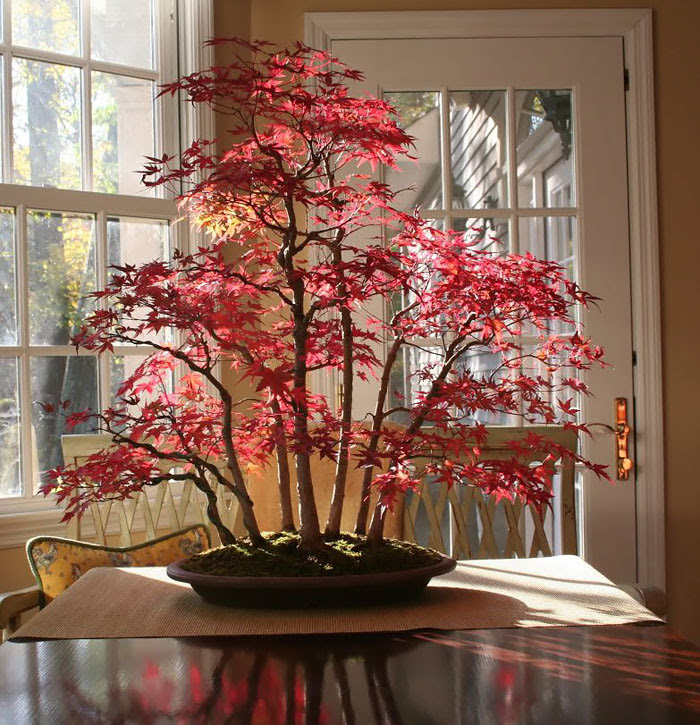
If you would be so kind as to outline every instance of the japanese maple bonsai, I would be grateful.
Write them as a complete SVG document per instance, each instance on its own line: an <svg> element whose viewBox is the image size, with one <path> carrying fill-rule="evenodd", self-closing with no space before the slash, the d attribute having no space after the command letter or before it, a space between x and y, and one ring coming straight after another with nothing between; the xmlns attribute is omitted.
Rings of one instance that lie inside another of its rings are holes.
<svg viewBox="0 0 700 725"><path fill-rule="evenodd" d="M52 470L43 488L66 507L66 518L81 514L94 502L125 498L160 482L190 480L208 499L208 514L224 545L234 548L239 542L219 517L212 481L234 494L240 506L249 549L267 549L280 538L262 535L246 482L247 469L277 464L279 502L280 526L299 559L321 559L338 539L368 552L383 546L386 515L400 497L421 485L425 476L448 487L469 482L489 494L546 506L552 496L552 466L521 463L523 451L543 445L535 434L513 441L511 459L488 460L479 454L489 431L473 421L478 413L520 415L528 422L560 423L584 432L586 426L576 422L575 396L587 390L577 378L554 374L565 368L583 370L601 359L601 351L580 334L550 335L553 324L574 326L571 311L592 301L556 263L532 257L484 250L461 234L434 228L418 214L398 210L394 191L380 181L381 169L410 154L412 141L387 103L375 97L351 97L346 84L362 77L330 56L301 45L280 53L261 42L214 40L231 45L232 63L190 75L165 87L163 93L182 94L194 104L206 104L230 121L230 135L218 142L198 140L178 157L150 158L143 177L147 186L177 185L181 204L210 241L197 251L143 264L118 266L106 287L93 295L98 304L75 337L77 347L100 353L119 345L140 345L151 354L119 388L115 404L103 412L66 412L69 426L92 418L97 430L112 435L113 445L79 465ZM310 462L315 455L336 461L329 520L320 522ZM364 469L354 539L342 538L340 524L350 466ZM392 375L410 349L427 349L431 362L411 373L411 394L392 393ZM338 372L345 391L340 405L309 388L311 372ZM354 416L354 382L359 378L377 380L375 408ZM496 371L480 374L470 363L478 353L493 353L502 361ZM602 468L551 442L551 460L569 456L601 475ZM246 381L253 392L236 397L240 385L223 385L218 368L229 369L232 382ZM296 479L299 527L295 526L291 491ZM523 329L540 341L533 347L520 342ZM172 390L165 382L177 371Z"/></svg>

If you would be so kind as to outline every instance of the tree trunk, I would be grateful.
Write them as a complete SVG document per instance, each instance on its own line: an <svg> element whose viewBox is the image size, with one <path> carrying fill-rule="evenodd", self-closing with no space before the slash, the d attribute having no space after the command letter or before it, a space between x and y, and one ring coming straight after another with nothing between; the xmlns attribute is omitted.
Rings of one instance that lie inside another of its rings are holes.
<svg viewBox="0 0 700 725"><path fill-rule="evenodd" d="M323 547L318 515L313 489L309 453L303 450L298 450L295 455L299 509L301 549L312 551ZM307 329L303 320L297 319L294 333L295 349L295 363L294 384L295 392L302 394L296 400L296 409L294 415L294 429L297 442L308 439L308 409L306 399L306 377ZM303 289L298 284L294 296L303 300ZM303 309L300 304L297 309Z"/></svg>
<svg viewBox="0 0 700 725"><path fill-rule="evenodd" d="M430 409L429 402L439 391L441 384L445 380L455 361L463 351L458 350L463 338L457 338L451 344L448 350L447 359L439 373L433 381L424 403L419 413L415 415L411 423L406 430L406 435L412 435L420 429L424 422L427 414ZM369 541L376 544L382 542L387 509L378 501L374 509L370 525L368 536ZM384 374L387 375L386 365ZM377 418L375 416L375 427ZM396 467L392 465L390 469ZM392 353L394 348L392 345Z"/></svg>
<svg viewBox="0 0 700 725"><path fill-rule="evenodd" d="M274 437L278 476L278 486L282 531L296 531L291 500L291 482L287 452L287 444L283 424L283 415L278 401L275 397L271 397L269 407L275 418ZM248 349L244 347L237 348L249 365L255 361Z"/></svg>
<svg viewBox="0 0 700 725"><path fill-rule="evenodd" d="M382 373L373 419L369 448L371 454L376 453L379 443L381 427L384 420L384 411L391 375L391 371L403 343L403 338L399 337L395 339L388 353ZM370 497L370 486L373 475L373 466L367 466L364 471L362 485L360 504L358 511L355 528L355 534L366 534Z"/></svg>
<svg viewBox="0 0 700 725"><path fill-rule="evenodd" d="M282 530L292 532L297 530L294 521L291 497L291 480L287 452L286 437L282 423L282 415L279 404L275 398L271 403L271 408L276 418L274 433L278 476L278 488L279 492Z"/></svg>
<svg viewBox="0 0 700 725"><path fill-rule="evenodd" d="M236 539L234 535L223 523L220 517L217 506L217 498L214 492L209 485L203 472L200 470L200 476L192 478L195 485L198 489L204 493L207 499L207 516L218 532L222 545L226 546L235 543Z"/></svg>
<svg viewBox="0 0 700 725"><path fill-rule="evenodd" d="M345 494L349 461L349 450L351 435L353 391L353 344L352 321L350 311L344 306L341 310L341 322L343 338L343 393L341 426L336 474L329 513L325 531L326 535L333 536L339 536Z"/></svg>
<svg viewBox="0 0 700 725"><path fill-rule="evenodd" d="M227 460L227 468L231 473L233 481L233 491L236 496L242 511L244 525L253 544L259 545L265 542L261 535L253 508L253 503L248 494L244 477L239 465L233 444L232 433L232 401L228 392L224 391L220 393L224 409L223 434Z"/></svg>
<svg viewBox="0 0 700 725"><path fill-rule="evenodd" d="M379 502L375 506L370 524L369 531L367 537L368 541L373 544L378 544L382 542L385 522L388 509Z"/></svg>
<svg viewBox="0 0 700 725"><path fill-rule="evenodd" d="M241 508L244 525L249 535L251 542L255 545L259 545L265 542L259 529L254 511L253 503L249 496L247 491L243 474L234 451L232 449L228 454L227 468L232 473L234 493Z"/></svg>

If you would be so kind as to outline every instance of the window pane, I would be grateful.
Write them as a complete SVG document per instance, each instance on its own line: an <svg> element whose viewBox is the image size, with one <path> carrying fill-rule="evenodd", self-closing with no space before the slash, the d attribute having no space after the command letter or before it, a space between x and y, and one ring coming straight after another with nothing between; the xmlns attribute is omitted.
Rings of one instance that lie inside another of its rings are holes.
<svg viewBox="0 0 700 725"><path fill-rule="evenodd" d="M109 357L110 389L111 394L110 405L114 405L117 401L117 393L123 382L132 375L136 370L147 358L148 354L115 354ZM173 375L168 374L163 376L161 388L156 387L151 395L145 394L139 397L139 406L154 399L163 392L172 392L174 385Z"/></svg>
<svg viewBox="0 0 700 725"><path fill-rule="evenodd" d="M138 78L95 72L92 76L93 169L95 190L108 193L134 194L141 193L154 193L141 185L139 170L144 166L144 155L154 155L153 104L153 83Z"/></svg>
<svg viewBox="0 0 700 725"><path fill-rule="evenodd" d="M43 472L63 463L60 438L63 433L84 433L95 432L91 421L66 431L64 416L58 413L47 413L39 403L50 403L59 407L63 401L70 401L69 413L89 408L93 410L98 410L97 359L91 356L74 356L36 357L31 359L31 389L32 399L35 403L32 410L33 435L32 439L34 460L38 461L38 481Z"/></svg>
<svg viewBox="0 0 700 725"><path fill-rule="evenodd" d="M570 90L516 90L517 129L518 205L524 208L570 207L575 205L575 198L572 111L572 94Z"/></svg>
<svg viewBox="0 0 700 725"><path fill-rule="evenodd" d="M582 394L571 387L566 381L576 380L585 381L585 371L578 370L573 366L565 365L566 357L563 353L552 357L551 361L556 365L550 365L548 361L539 360L534 357L530 357L523 361L522 369L525 374L532 376L540 376L553 386L547 397L559 424L569 421L581 422L581 410L584 403L584 398ZM572 407L579 412L573 416L567 414L558 406L559 401L572 401ZM527 422L539 424L544 422L541 418L532 418ZM535 346L530 346L525 352L532 352Z"/></svg>
<svg viewBox="0 0 700 725"><path fill-rule="evenodd" d="M450 153L452 173L452 205L453 209L482 208L502 208L508 205L506 125L505 120L505 91L454 91L450 95L449 121L450 127Z"/></svg>
<svg viewBox="0 0 700 725"><path fill-rule="evenodd" d="M420 400L430 389L432 382L437 375L444 361L445 354L443 349L437 346L427 346L420 347L416 346L404 351L404 361L406 376L404 393L407 405L416 405ZM421 377L422 372L426 377Z"/></svg>
<svg viewBox="0 0 700 725"><path fill-rule="evenodd" d="M8 496L17 496L22 494L20 451L20 422L18 392L18 366L16 358L0 358L0 498Z"/></svg>
<svg viewBox="0 0 700 725"><path fill-rule="evenodd" d="M14 210L0 207L0 345L17 345L16 271L15 239L14 222Z"/></svg>
<svg viewBox="0 0 700 725"><path fill-rule="evenodd" d="M85 316L93 306L93 301L83 296L96 289L94 227L94 218L88 215L64 214L56 212L30 211L27 215L28 272L30 340L32 344L47 345L64 345L70 343L70 335L76 332Z"/></svg>
<svg viewBox="0 0 700 725"><path fill-rule="evenodd" d="M141 218L119 217L107 217L108 254L108 265L120 265L126 263L137 265L157 259L168 259L170 254L169 225L167 221Z"/></svg>
<svg viewBox="0 0 700 725"><path fill-rule="evenodd" d="M464 233L465 240L476 244L477 249L499 255L508 253L510 249L509 232L509 219L501 218L460 218L453 221L453 229Z"/></svg>
<svg viewBox="0 0 700 725"><path fill-rule="evenodd" d="M158 259L168 259L170 255L170 235L168 222L163 220L144 219L123 217L107 217L108 262L109 266L128 264L138 265ZM168 330L163 330L155 336L143 333L138 337L143 340L148 339L164 341L171 338Z"/></svg>
<svg viewBox="0 0 700 725"><path fill-rule="evenodd" d="M429 209L442 208L440 94L430 91L411 91L409 92L386 92L383 98L394 107L398 114L398 123L414 140L415 148L410 151L417 159L417 163L409 159L399 159L397 169L385 168L385 182L395 191L404 188L395 201L399 209L410 212L418 206Z"/></svg>
<svg viewBox="0 0 700 725"><path fill-rule="evenodd" d="M80 70L76 68L15 58L13 62L13 147L14 183L75 189L81 188L82 182Z"/></svg>
<svg viewBox="0 0 700 725"><path fill-rule="evenodd" d="M79 0L12 0L12 38L13 44L71 55L80 55Z"/></svg>
<svg viewBox="0 0 700 725"><path fill-rule="evenodd" d="M92 0L90 4L91 10L91 40L92 58L137 67L153 68L152 39L152 3L148 0Z"/></svg>

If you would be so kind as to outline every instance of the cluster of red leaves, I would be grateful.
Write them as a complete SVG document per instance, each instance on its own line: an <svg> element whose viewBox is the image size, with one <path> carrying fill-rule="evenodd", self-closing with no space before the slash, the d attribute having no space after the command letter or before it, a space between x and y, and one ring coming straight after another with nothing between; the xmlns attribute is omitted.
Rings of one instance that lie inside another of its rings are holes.
<svg viewBox="0 0 700 725"><path fill-rule="evenodd" d="M551 465L531 467L518 462L518 454L543 443L533 435L512 443L513 459L489 461L478 455L488 432L473 420L484 414L517 414L534 423L559 423L586 432L577 419L576 397L588 391L571 373L601 362L602 352L578 332L552 335L550 329L575 330L571 310L589 304L592 298L566 277L560 265L531 257L482 251L460 233L437 231L418 216L394 208L394 192L371 176L377 168L409 155L411 140L396 122L392 109L381 99L350 96L347 85L360 76L330 56L301 45L279 54L262 44L233 42L234 62L186 77L165 87L163 93L184 94L192 103L206 103L230 118L232 139L217 156L210 141L196 141L179 157L150 158L143 177L146 185L189 183L180 198L197 224L214 237L211 246L164 261L117 267L109 284L94 296L99 303L74 339L76 346L100 352L125 344L153 349L153 354L121 386L115 406L95 417L98 428L114 435L116 445L105 455L93 456L80 466L53 470L44 491L57 493L69 516L81 513L92 501L123 497L160 480L173 467L185 476L234 453L243 467L265 465L280 438L294 454L338 458L340 432L346 434L351 465L377 470L373 480L386 506L419 482L415 459L428 458L428 472L447 485L468 481L491 493L545 505L551 496ZM355 378L385 381L390 374L381 351L394 347L400 353L422 346L432 361L413 373L412 392L393 407L409 427L399 430L386 414L373 412L374 431L365 422L345 429L336 403L309 391L309 374L352 366ZM235 401L217 379L220 363L251 383L253 397ZM501 360L497 370L480 374L471 361L485 352ZM550 443L551 458L572 457L602 476L603 468ZM176 369L187 372L172 390L165 382ZM351 333L351 355L343 343Z"/></svg>

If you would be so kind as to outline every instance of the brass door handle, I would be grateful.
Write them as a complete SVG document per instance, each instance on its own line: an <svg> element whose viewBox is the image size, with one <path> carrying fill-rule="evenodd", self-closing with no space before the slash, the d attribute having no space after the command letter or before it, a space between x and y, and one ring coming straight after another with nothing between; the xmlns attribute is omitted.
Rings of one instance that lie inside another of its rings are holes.
<svg viewBox="0 0 700 725"><path fill-rule="evenodd" d="M617 473L616 478L619 480L628 480L630 471L633 469L633 462L628 456L628 438L631 431L628 424L627 413L627 402L626 398L615 398L615 427L614 431L616 439L616 465Z"/></svg>

